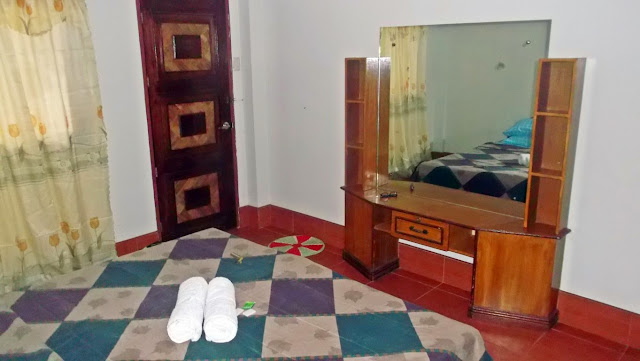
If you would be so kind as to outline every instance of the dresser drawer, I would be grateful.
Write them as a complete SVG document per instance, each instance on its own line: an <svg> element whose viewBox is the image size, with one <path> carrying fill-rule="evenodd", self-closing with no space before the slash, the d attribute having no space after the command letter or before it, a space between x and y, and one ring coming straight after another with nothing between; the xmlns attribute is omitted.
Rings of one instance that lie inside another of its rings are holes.
<svg viewBox="0 0 640 361"><path fill-rule="evenodd" d="M394 211L392 214L392 231L396 237L404 239L432 247L444 250L448 250L448 224L418 216Z"/></svg>

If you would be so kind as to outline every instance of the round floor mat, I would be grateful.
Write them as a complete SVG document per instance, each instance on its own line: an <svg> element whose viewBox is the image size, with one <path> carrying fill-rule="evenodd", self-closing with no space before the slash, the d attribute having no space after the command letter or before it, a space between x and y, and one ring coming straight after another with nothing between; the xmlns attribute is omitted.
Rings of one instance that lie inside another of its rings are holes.
<svg viewBox="0 0 640 361"><path fill-rule="evenodd" d="M284 253L288 253L304 257L306 257L317 254L323 251L325 247L325 245L323 241L317 238L306 235L297 235L293 236L289 236L280 238L270 243L269 247Z"/></svg>

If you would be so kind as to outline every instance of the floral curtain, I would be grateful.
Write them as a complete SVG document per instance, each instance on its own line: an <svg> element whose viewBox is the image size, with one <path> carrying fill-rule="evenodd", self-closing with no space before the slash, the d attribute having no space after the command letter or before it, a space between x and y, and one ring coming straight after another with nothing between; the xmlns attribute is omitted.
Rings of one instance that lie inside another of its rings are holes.
<svg viewBox="0 0 640 361"><path fill-rule="evenodd" d="M115 254L112 218L108 195L108 178L106 137L96 71L96 67L86 7L83 0L0 0L0 293L22 288L56 275L111 258Z"/></svg>
<svg viewBox="0 0 640 361"><path fill-rule="evenodd" d="M412 26L408 27L395 27L381 28L381 56L391 58L390 91L389 140L389 172L402 177L409 176L421 161L430 159L430 144L428 134L426 106L427 26Z"/></svg>

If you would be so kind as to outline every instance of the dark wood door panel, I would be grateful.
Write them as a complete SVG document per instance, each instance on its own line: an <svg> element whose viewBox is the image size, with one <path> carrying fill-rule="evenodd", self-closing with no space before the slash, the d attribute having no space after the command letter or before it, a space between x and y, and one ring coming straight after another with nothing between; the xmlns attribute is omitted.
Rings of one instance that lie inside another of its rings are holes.
<svg viewBox="0 0 640 361"><path fill-rule="evenodd" d="M224 71L220 71L221 60L220 55L221 47L227 44L218 40L218 31L220 30L211 15L202 15L168 16L164 15L154 16L155 36L156 43L154 45L158 60L157 77L160 82L182 81L187 80L201 83L211 77L221 79L221 75L225 75ZM203 85L210 87L215 87L216 83ZM199 39L199 42L194 42L195 38Z"/></svg>
<svg viewBox="0 0 640 361"><path fill-rule="evenodd" d="M225 122L231 122L230 108L225 101L217 97L208 94L199 96L183 95L171 98L157 97L152 109L154 148L157 160L155 165L158 173L170 172L201 163L206 162L233 164L233 141L231 129L225 130L221 128ZM190 135L184 131L189 127L188 122L198 117L204 121L205 132Z"/></svg>
<svg viewBox="0 0 640 361"><path fill-rule="evenodd" d="M140 0L140 5L147 86L159 212L162 228L162 238L166 240L211 227L227 229L236 225L237 204L234 144L234 133L232 122L228 36L228 8L226 0L190 0L174 1Z"/></svg>
<svg viewBox="0 0 640 361"><path fill-rule="evenodd" d="M225 229L230 223L235 225L236 219L236 210L233 177L228 176L229 169L221 169L205 168L203 169L193 169L172 173L166 173L158 177L158 191L168 196L162 198L162 206L166 211L162 213L163 239L172 239L186 235L202 229L213 227Z"/></svg>
<svg viewBox="0 0 640 361"><path fill-rule="evenodd" d="M228 85L228 75L227 42L226 15L218 10L214 9L205 9L200 11L185 8L182 12L169 13L152 9L142 13L145 18L144 35L150 40L145 42L146 52L156 59L148 74L151 82L155 83L158 92L187 91L194 89L206 89L211 88L224 90ZM216 0L211 0L210 3L224 5L224 1ZM198 45L193 37L198 37L202 40Z"/></svg>

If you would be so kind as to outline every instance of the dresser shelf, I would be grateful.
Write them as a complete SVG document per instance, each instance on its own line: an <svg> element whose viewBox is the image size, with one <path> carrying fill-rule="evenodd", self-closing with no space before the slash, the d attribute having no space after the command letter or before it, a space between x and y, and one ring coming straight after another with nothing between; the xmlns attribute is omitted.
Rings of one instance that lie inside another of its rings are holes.
<svg viewBox="0 0 640 361"><path fill-rule="evenodd" d="M570 196L576 147L585 63L585 59L539 59L537 87L530 162L527 196L524 224L526 228L545 226L553 228L557 234L567 226Z"/></svg>

